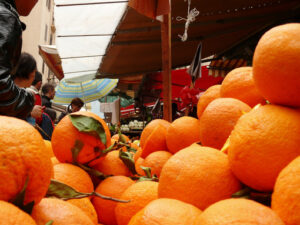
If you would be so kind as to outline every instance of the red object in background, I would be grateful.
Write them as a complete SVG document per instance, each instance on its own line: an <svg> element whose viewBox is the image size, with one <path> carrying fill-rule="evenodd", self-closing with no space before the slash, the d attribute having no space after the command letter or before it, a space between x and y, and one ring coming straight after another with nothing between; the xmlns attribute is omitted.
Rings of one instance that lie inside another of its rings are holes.
<svg viewBox="0 0 300 225"><path fill-rule="evenodd" d="M185 86L190 86L191 82L192 82L191 76L187 73L187 69L180 69L178 70L173 70L172 73L172 99L175 100L179 98L180 98L180 93ZM199 91L204 91L211 86L217 84L221 83L223 79L223 77L217 77L209 76L207 66L202 66L202 77L196 80L194 88L199 89L201 90ZM147 85L147 89L149 90L158 89L163 91L162 78L162 74L160 71L159 73L155 73L150 75L150 81ZM161 93L159 97L163 98L163 93Z"/></svg>

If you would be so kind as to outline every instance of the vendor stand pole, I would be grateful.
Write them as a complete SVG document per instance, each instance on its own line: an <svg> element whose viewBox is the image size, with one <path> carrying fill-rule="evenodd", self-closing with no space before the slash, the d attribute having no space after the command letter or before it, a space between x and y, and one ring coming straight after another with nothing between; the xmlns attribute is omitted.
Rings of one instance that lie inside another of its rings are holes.
<svg viewBox="0 0 300 225"><path fill-rule="evenodd" d="M172 88L171 83L172 85L171 72L172 65L171 60L171 11L169 14L163 15L163 21L161 24L161 29L162 61L162 66L163 72L162 70L163 80L163 118L171 123L172 119L172 106L171 108L172 100Z"/></svg>

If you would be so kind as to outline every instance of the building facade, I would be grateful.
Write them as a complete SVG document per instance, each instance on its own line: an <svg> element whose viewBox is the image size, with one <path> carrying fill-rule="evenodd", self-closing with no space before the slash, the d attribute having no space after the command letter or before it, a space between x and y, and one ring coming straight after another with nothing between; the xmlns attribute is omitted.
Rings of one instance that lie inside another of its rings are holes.
<svg viewBox="0 0 300 225"><path fill-rule="evenodd" d="M39 54L39 45L55 45L55 37L54 14L54 0L39 0L31 12L29 16L25 17L21 17L21 21L25 23L27 27L23 34L23 44L22 51L27 52L34 56L37 62L37 70L43 74L43 83L49 82L53 83L57 83L57 79L45 63L42 58Z"/></svg>

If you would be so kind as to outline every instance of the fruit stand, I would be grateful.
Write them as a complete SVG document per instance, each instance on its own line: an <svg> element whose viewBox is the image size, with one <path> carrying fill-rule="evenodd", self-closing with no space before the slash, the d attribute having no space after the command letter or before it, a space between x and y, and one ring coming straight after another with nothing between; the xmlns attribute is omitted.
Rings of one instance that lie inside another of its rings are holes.
<svg viewBox="0 0 300 225"><path fill-rule="evenodd" d="M70 224L91 225L213 225L243 225L247 224L266 225L300 225L300 109L300 22L296 22L275 26L265 32L259 39L253 53L252 65L239 67L227 72L221 83L215 83L203 91L197 105L197 117L183 116L171 122L166 112L164 119L153 119L145 127L145 121L132 121L112 135L105 121L93 112L79 111L65 116L55 127L51 141L45 141L34 127L25 121L14 117L0 116L0 174L2 178L0 185L0 224L11 225L66 225ZM166 69L162 80L170 78L170 60L161 67ZM140 130L141 134L139 140L132 140L128 134L133 130ZM294 6L295 1L285 1L282 7L289 3ZM229 1L226 5L233 5L236 1ZM104 61L114 52L108 52ZM161 58L166 59L171 56L167 54ZM171 86L168 80L167 90ZM167 32L161 36L171 34Z"/></svg>

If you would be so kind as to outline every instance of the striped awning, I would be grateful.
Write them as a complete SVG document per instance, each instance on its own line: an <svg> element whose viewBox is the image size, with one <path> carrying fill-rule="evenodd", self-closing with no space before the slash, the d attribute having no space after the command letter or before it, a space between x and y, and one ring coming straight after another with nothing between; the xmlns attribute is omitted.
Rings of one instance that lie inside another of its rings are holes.
<svg viewBox="0 0 300 225"><path fill-rule="evenodd" d="M247 61L244 59L235 59L225 60L219 59L221 60L213 60L207 68L209 69L209 74L210 76L219 77L224 77L232 70L239 67L247 66Z"/></svg>

